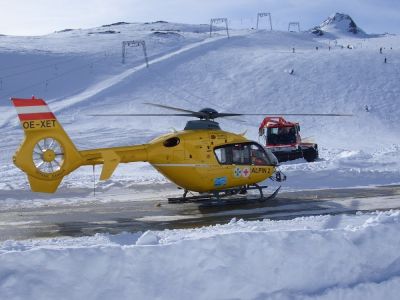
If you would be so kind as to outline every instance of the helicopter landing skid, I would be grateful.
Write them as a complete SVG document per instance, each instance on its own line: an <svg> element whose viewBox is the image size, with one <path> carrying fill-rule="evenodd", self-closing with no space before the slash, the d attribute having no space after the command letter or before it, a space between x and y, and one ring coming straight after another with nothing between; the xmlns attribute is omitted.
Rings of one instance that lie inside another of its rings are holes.
<svg viewBox="0 0 400 300"><path fill-rule="evenodd" d="M280 186L274 191L275 192L266 198L263 193L263 189L265 189L269 186L260 186L256 184L253 185L245 186L238 188L229 189L216 191L212 193L203 194L192 196L187 196L188 191L186 189L182 197L168 198L168 202L173 204L184 203L199 203L206 206L211 205L240 204L256 202L263 202L274 199L277 195L281 187ZM250 190L259 190L259 197L255 198L248 198L246 194Z"/></svg>

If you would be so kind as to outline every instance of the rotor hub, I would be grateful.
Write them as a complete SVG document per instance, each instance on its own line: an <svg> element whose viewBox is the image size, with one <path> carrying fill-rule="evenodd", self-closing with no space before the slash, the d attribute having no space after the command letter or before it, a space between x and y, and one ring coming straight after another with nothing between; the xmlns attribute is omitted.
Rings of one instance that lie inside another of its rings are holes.
<svg viewBox="0 0 400 300"><path fill-rule="evenodd" d="M203 113L207 115L208 116L203 118L205 119L213 119L217 118L219 114L215 109L209 108L204 108L199 111L201 113ZM202 117L201 119L203 119Z"/></svg>
<svg viewBox="0 0 400 300"><path fill-rule="evenodd" d="M46 162L51 162L55 160L56 156L55 151L51 149L48 149L44 151L42 155L42 159Z"/></svg>

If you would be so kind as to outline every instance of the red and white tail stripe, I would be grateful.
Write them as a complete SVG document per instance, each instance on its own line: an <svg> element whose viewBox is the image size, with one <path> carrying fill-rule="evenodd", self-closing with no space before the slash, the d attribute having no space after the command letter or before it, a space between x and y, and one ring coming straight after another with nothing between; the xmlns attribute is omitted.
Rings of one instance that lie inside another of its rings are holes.
<svg viewBox="0 0 400 300"><path fill-rule="evenodd" d="M17 111L18 116L20 121L41 120L52 120L57 119L52 112L51 112L46 103L43 99L37 99L33 97L31 99L27 99L13 98L11 100Z"/></svg>

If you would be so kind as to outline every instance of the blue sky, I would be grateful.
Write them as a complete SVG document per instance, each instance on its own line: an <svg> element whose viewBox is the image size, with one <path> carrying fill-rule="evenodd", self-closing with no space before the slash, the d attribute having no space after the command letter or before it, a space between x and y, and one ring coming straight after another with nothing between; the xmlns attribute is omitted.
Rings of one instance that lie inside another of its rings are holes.
<svg viewBox="0 0 400 300"><path fill-rule="evenodd" d="M378 33L387 32L400 33L400 0L338 0L332 1L322 0L166 0L58 0L0 0L0 33L5 34L27 35L44 34L67 28L86 28L119 21L138 22L161 20L189 23L208 23L211 17L228 17L233 24L254 24L257 12L272 12L274 29L286 29L289 21L299 21L303 29L308 29L320 23L333 12L341 12L349 14L360 27L369 33Z"/></svg>

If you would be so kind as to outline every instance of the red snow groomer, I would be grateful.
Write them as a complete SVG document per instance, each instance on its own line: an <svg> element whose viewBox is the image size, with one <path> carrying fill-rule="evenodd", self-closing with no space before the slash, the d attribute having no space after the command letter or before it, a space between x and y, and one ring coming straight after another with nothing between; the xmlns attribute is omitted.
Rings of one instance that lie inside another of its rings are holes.
<svg viewBox="0 0 400 300"><path fill-rule="evenodd" d="M314 162L318 157L318 148L317 143L302 141L300 134L300 127L299 123L294 123L286 121L283 117L266 117L259 126L259 135L265 137L265 144L266 148L270 149L280 162L303 158L308 162Z"/></svg>

